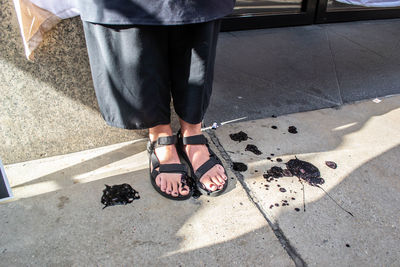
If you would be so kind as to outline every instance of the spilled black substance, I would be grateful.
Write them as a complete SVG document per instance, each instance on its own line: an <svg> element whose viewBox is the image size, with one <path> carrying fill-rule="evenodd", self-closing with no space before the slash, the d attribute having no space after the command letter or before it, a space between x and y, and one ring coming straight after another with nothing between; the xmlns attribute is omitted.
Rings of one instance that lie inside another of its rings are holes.
<svg viewBox="0 0 400 267"><path fill-rule="evenodd" d="M271 168L272 169L267 170L267 174L264 174L263 177L266 178L271 178L269 177L278 178L283 177L283 169L279 167L275 166Z"/></svg>
<svg viewBox="0 0 400 267"><path fill-rule="evenodd" d="M252 144L248 144L245 149L245 151L249 151L252 152L257 155L261 155L262 153L258 148L258 147Z"/></svg>
<svg viewBox="0 0 400 267"><path fill-rule="evenodd" d="M337 164L335 162L331 161L325 161L325 164L329 167L333 169L336 169L337 168Z"/></svg>
<svg viewBox="0 0 400 267"><path fill-rule="evenodd" d="M288 161L286 164L287 169L295 176L302 179L310 184L310 185L321 184L325 183L324 179L320 177L320 172L318 168L310 163L305 161L300 160L296 158Z"/></svg>
<svg viewBox="0 0 400 267"><path fill-rule="evenodd" d="M248 168L246 164L239 162L233 162L233 170L241 172L243 172L247 171Z"/></svg>
<svg viewBox="0 0 400 267"><path fill-rule="evenodd" d="M203 194L196 188L194 188L193 191L192 197L195 199L197 199Z"/></svg>
<svg viewBox="0 0 400 267"><path fill-rule="evenodd" d="M106 206L104 206L103 209L109 206L120 205L124 205L128 204L132 202L136 199L140 199L139 193L128 184L124 183L125 184L118 185L108 186L110 185L105 185L106 187L103 191L103 195L101 198L101 203Z"/></svg>
<svg viewBox="0 0 400 267"><path fill-rule="evenodd" d="M294 175L289 171L291 170L285 169L284 169L282 173L283 175L283 176L287 177L291 177Z"/></svg>
<svg viewBox="0 0 400 267"><path fill-rule="evenodd" d="M274 125L270 127L273 129L277 129L278 127Z"/></svg>
<svg viewBox="0 0 400 267"><path fill-rule="evenodd" d="M281 158L277 158L276 161L278 162L282 162L282 159Z"/></svg>
<svg viewBox="0 0 400 267"><path fill-rule="evenodd" d="M245 132L241 131L240 132L228 135L230 136L230 137L233 141L237 141L240 142L245 141L249 139L248 135Z"/></svg>
<svg viewBox="0 0 400 267"><path fill-rule="evenodd" d="M302 186L303 198L303 207L304 213L306 211L305 202L305 190L304 183L300 180L299 180Z"/></svg>
<svg viewBox="0 0 400 267"><path fill-rule="evenodd" d="M294 126L289 126L288 131L290 133L295 134L299 133L297 131L297 128Z"/></svg>
<svg viewBox="0 0 400 267"><path fill-rule="evenodd" d="M285 188L280 188L279 191L283 193L287 191Z"/></svg>
<svg viewBox="0 0 400 267"><path fill-rule="evenodd" d="M268 181L266 182L271 182L275 178L280 178L286 176L294 176L298 177L303 187L303 207L305 212L305 190L304 186L303 181L307 182L309 185L314 186L319 188L337 205L344 211L353 217L355 216L350 212L345 209L324 190L320 185L325 184L325 179L321 178L320 172L318 168L312 164L308 162L300 160L296 157L295 159L292 159L285 163L287 169L282 169L281 167L275 166L271 167L263 177ZM280 188L280 191L285 188Z"/></svg>

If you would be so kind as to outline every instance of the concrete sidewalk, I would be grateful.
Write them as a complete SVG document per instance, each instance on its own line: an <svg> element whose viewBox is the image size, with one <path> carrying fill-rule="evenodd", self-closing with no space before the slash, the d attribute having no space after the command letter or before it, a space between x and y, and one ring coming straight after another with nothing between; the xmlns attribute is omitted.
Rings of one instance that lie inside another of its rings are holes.
<svg viewBox="0 0 400 267"><path fill-rule="evenodd" d="M21 199L0 205L1 218L0 243L1 266L162 266L219 266L223 265L252 266L294 266L293 262L271 230L267 222L248 197L244 189L237 184L233 174L229 172L230 184L227 194L217 198L207 198L203 197L182 202L171 201L160 196L152 187L149 181L145 148L146 141L135 141L110 147L46 159L6 166L6 170L16 197ZM114 184L130 183L140 193L141 199L134 201L131 205L109 207L103 210L100 201L104 184Z"/></svg>
<svg viewBox="0 0 400 267"><path fill-rule="evenodd" d="M219 129L216 134L223 148L233 161L242 162L248 165L248 171L239 175L261 212L271 221L273 227L279 228L304 261L310 266L400 266L400 231L399 227L400 217L400 179L399 163L400 153L400 96L383 99L379 104L369 101L343 106L340 110L326 109L288 115L280 117L227 125ZM321 189L305 184L304 189L305 212L303 204L303 186L296 177L285 177L269 183L261 175L273 166L285 167L283 163L296 157L311 163L318 167L325 182L322 186L341 206L352 213L354 218L341 209ZM231 140L228 135L242 130L252 138L245 142L238 143ZM255 144L263 153L260 157L244 149L249 144ZM325 165L325 161L333 161L337 163L337 169L331 169ZM288 126L297 126L297 134L288 133ZM287 200L290 206L282 206L283 200ZM285 188L286 192L282 193L279 188ZM282 159L282 163L277 162L278 157ZM278 129L271 129L274 124Z"/></svg>
<svg viewBox="0 0 400 267"><path fill-rule="evenodd" d="M217 198L202 197L182 202L174 202L161 197L148 182L147 156L145 150L145 140L123 143L97 149L5 166L16 199L0 204L0 252L2 266L72 266L158 265L233 266L399 266L400 254L399 205L400 195L398 161L400 154L400 96L394 96L375 103L370 100L344 106L339 109L326 109L225 125L208 134L228 169L232 162L242 162L250 168L245 172L229 172L230 185L226 194ZM340 208L320 188L300 184L297 178L287 177L268 183L262 174L275 165L279 166L296 156L317 166L326 182L322 186L338 204L352 213L354 218ZM103 210L100 199L105 184L113 184L130 183L140 194L141 198L126 206L109 207ZM231 140L228 134L245 131L251 139L239 143ZM262 153L258 156L245 149L248 144L256 145ZM338 169L330 169L325 164L325 160L336 161ZM287 128L292 125L297 127L298 134L288 133ZM278 188L286 188L283 194ZM277 162L278 157L282 159L282 163Z"/></svg>

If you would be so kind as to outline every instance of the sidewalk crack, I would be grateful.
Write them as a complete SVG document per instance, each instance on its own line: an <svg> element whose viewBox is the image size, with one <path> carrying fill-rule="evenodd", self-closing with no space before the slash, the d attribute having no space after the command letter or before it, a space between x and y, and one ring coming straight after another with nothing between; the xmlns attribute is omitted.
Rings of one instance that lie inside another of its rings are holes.
<svg viewBox="0 0 400 267"><path fill-rule="evenodd" d="M327 32L327 28L326 30L324 26L324 33L328 42L329 49L331 54L332 62L334 67L335 77L337 87L340 100L341 105L343 105L343 100L340 85L340 81L339 83L337 68L333 51L331 44L331 42Z"/></svg>
<svg viewBox="0 0 400 267"><path fill-rule="evenodd" d="M266 213L251 192L251 191L244 181L243 175L239 172L232 170L238 180L244 189L250 201L255 205L269 225L282 246L288 254L295 264L296 267L306 267L307 265L301 257L296 250L290 243L280 228L278 223L272 222L268 217ZM207 130L208 135L209 135L211 140L216 147L220 153L223 159L232 167L232 160L219 141L218 137L215 135L214 130Z"/></svg>

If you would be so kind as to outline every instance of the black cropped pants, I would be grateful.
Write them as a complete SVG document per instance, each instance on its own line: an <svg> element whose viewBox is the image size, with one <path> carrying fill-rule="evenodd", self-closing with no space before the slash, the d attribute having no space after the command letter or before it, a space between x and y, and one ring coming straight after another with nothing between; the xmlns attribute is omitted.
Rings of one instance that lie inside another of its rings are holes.
<svg viewBox="0 0 400 267"><path fill-rule="evenodd" d="M201 122L208 106L212 90L216 45L220 28L220 19L208 22L192 24L167 26L129 25L106 25L83 22L91 69L96 95L101 113L105 121L112 126L128 129L142 129L170 123L170 104L172 95L174 108L179 117L189 123L195 124Z"/></svg>

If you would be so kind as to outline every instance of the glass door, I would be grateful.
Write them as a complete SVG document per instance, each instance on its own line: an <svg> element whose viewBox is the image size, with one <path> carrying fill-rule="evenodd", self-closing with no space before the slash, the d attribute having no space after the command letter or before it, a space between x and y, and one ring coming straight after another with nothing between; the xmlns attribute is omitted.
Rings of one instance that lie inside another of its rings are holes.
<svg viewBox="0 0 400 267"><path fill-rule="evenodd" d="M315 23L323 23L340 22L362 20L375 19L400 18L400 1L383 0L324 0L319 3L317 10L317 13ZM389 7L381 7L385 5L389 6ZM389 5L397 5L392 7ZM362 5L364 5L370 6L368 7Z"/></svg>
<svg viewBox="0 0 400 267"><path fill-rule="evenodd" d="M316 23L323 23L340 22L371 19L400 18L400 7L366 7L354 4L359 3L381 2L399 4L400 0L237 0L235 8L233 13L223 19L222 26L222 31L239 30L265 28L304 25Z"/></svg>
<svg viewBox="0 0 400 267"><path fill-rule="evenodd" d="M237 0L234 12L223 20L222 26L222 30L235 30L248 29L265 28L298 25L312 24L315 15L316 5L318 0Z"/></svg>
<svg viewBox="0 0 400 267"><path fill-rule="evenodd" d="M266 12L275 13L283 12L290 13L301 13L302 1L300 0L238 0L233 14L236 15L254 14Z"/></svg>

